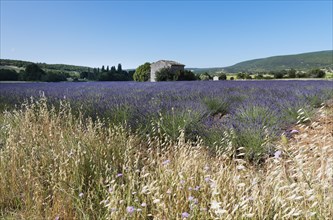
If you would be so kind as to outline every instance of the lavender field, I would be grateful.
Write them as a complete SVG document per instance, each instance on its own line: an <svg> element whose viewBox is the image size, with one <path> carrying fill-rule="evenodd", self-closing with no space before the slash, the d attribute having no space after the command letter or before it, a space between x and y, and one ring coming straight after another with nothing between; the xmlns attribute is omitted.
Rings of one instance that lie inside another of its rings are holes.
<svg viewBox="0 0 333 220"><path fill-rule="evenodd" d="M256 81L209 82L125 83L38 83L0 84L0 101L1 105L0 124L0 219L220 219L333 219L333 198L332 177L333 171L332 126L333 110L331 105L320 106L333 97L332 81Z"/></svg>
<svg viewBox="0 0 333 220"><path fill-rule="evenodd" d="M120 125L129 128L134 132L145 135L154 133L153 127L158 124L163 134L174 140L179 136L180 130L185 130L185 139L196 140L200 136L208 146L218 145L223 146L223 136L232 133L234 145L246 148L248 159L257 159L275 149L263 149L263 145L268 139L272 140L284 133L288 135L288 129L300 119L300 111L302 114L303 120L310 116L315 108L319 107L325 101L333 97L333 88L332 81L224 81L216 82L208 81L204 82L175 82L153 83L115 82L102 83L98 82L76 83L39 83L1 84L0 93L0 102L2 109L10 108L21 103L31 97L38 99L43 93L50 104L59 105L60 100L67 100L75 111L80 110L83 115L95 118L103 118L112 124Z"/></svg>

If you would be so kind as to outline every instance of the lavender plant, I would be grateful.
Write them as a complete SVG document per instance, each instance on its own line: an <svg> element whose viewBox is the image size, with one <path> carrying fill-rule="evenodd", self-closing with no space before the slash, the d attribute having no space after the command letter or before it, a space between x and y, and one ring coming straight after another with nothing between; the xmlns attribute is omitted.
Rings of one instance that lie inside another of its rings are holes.
<svg viewBox="0 0 333 220"><path fill-rule="evenodd" d="M62 83L21 83L1 84L0 91L0 110L14 108L25 100L31 97L38 98L41 93L45 94L48 103L59 109L59 101L65 100L71 103L73 114L81 114L85 117L90 117L94 120L104 118L109 124L120 125L127 128L136 133L144 136L152 132L153 124L160 122L161 128L165 135L174 140L179 136L179 130L185 130L186 139L194 140L200 136L208 145L212 146L222 142L224 132L232 129L236 146L247 147L249 153L254 152L261 152L260 155L266 151L262 146L267 135L273 139L281 134L291 125L297 122L298 110L303 109L310 114L313 108L318 106L322 102L333 97L332 81L320 81L227 81L213 82L209 81L201 82L164 82L156 83L114 82Z"/></svg>

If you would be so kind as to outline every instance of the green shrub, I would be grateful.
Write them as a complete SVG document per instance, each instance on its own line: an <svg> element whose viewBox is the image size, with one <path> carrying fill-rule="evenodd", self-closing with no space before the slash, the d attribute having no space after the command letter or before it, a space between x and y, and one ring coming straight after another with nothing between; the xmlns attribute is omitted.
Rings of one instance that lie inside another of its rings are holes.
<svg viewBox="0 0 333 220"><path fill-rule="evenodd" d="M176 70L176 71L170 68L164 68L156 72L156 81L190 81L195 80L197 79L196 75L192 72L187 70Z"/></svg>
<svg viewBox="0 0 333 220"><path fill-rule="evenodd" d="M15 70L5 69L0 69L0 81L15 81L19 80L19 75Z"/></svg>
<svg viewBox="0 0 333 220"><path fill-rule="evenodd" d="M43 81L50 82L54 82L67 81L67 77L66 74L57 72L50 71L45 74L47 75L42 76L41 80Z"/></svg>
<svg viewBox="0 0 333 220"><path fill-rule="evenodd" d="M279 79L283 78L284 75L283 72L279 71L275 71L277 72L274 72L274 78Z"/></svg>
<svg viewBox="0 0 333 220"><path fill-rule="evenodd" d="M251 75L247 73L245 75L245 79L252 79Z"/></svg>
<svg viewBox="0 0 333 220"><path fill-rule="evenodd" d="M254 78L257 79L263 79L264 78L263 74L257 73L259 74L256 74Z"/></svg>
<svg viewBox="0 0 333 220"><path fill-rule="evenodd" d="M237 73L236 78L239 79L245 79L245 73L239 72L241 73Z"/></svg>
<svg viewBox="0 0 333 220"><path fill-rule="evenodd" d="M326 74L325 71L324 71L320 69L313 69L309 71L308 75L313 78L324 78Z"/></svg>
<svg viewBox="0 0 333 220"><path fill-rule="evenodd" d="M201 74L200 73L199 78L201 80L210 80L213 78L206 72Z"/></svg>
<svg viewBox="0 0 333 220"><path fill-rule="evenodd" d="M41 69L38 65L33 63L34 64L28 64L26 67L24 76L24 80L29 81L38 81L42 80L43 76L44 78L46 74L44 70Z"/></svg>
<svg viewBox="0 0 333 220"><path fill-rule="evenodd" d="M187 70L178 70L176 73L176 77L177 79L175 80L180 81L190 81L197 80L197 78L195 74L191 71Z"/></svg>
<svg viewBox="0 0 333 220"><path fill-rule="evenodd" d="M296 73L296 75L297 78L307 78L308 76L308 74L304 72L300 72L302 71Z"/></svg>
<svg viewBox="0 0 333 220"><path fill-rule="evenodd" d="M187 135L191 134L192 135L193 134L192 129L197 128L200 119L199 115L191 111L180 111L176 112L173 108L170 112L161 112L159 118L154 118L152 119L152 123L153 127L158 127L159 129L155 131L157 136L163 139L165 138L168 140L176 141L179 136L181 131L184 131ZM194 137L193 136L189 137L188 135L187 139L193 139Z"/></svg>
<svg viewBox="0 0 333 220"><path fill-rule="evenodd" d="M295 69L291 69L289 70L288 71L288 77L291 78L296 78L296 70Z"/></svg>
<svg viewBox="0 0 333 220"><path fill-rule="evenodd" d="M173 71L169 68L164 68L156 72L156 81L176 81L177 79L177 77L175 71Z"/></svg>
<svg viewBox="0 0 333 220"><path fill-rule="evenodd" d="M220 74L219 79L220 80L227 80L227 75L225 73L221 73L223 74Z"/></svg>
<svg viewBox="0 0 333 220"><path fill-rule="evenodd" d="M266 135L265 127L260 128L256 128L252 127L248 126L250 127L245 128L240 132L234 132L234 135L232 139L232 142L235 147L234 157L235 156L241 156L245 158L247 160L256 164L260 163L264 157L265 158L268 154L270 150L270 148L268 144L267 146L268 135Z"/></svg>
<svg viewBox="0 0 333 220"><path fill-rule="evenodd" d="M150 64L149 62L144 63L146 64L141 65L136 69L134 74L133 77L134 80L137 81L141 82L148 81L150 77L150 73L151 69Z"/></svg>
<svg viewBox="0 0 333 220"><path fill-rule="evenodd" d="M219 114L224 115L228 113L230 108L230 104L231 104L229 100L220 99L216 98L212 98L206 97L208 98L204 98L203 101L207 108L208 108L209 114L210 115L215 116L213 115Z"/></svg>
<svg viewBox="0 0 333 220"><path fill-rule="evenodd" d="M243 149L245 158L256 163L260 161L264 156L264 155L268 153L268 149L266 145L268 137L268 129L278 125L279 121L272 111L268 108L254 105L246 108L241 107L236 113L233 120L241 126L237 126L237 129L233 131L233 144L237 147Z"/></svg>

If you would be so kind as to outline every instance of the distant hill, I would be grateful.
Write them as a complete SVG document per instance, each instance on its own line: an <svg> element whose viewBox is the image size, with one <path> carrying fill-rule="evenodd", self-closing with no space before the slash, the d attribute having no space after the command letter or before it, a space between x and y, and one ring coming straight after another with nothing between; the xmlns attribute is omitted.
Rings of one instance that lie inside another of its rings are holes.
<svg viewBox="0 0 333 220"><path fill-rule="evenodd" d="M231 66L223 68L226 72L230 72L234 73L239 72L259 72L276 71L293 68L299 70L304 70L306 71L315 68L328 68L333 69L333 50L329 50L327 51L313 52L309 53L305 53L293 55L275 56L261 59L257 59L241 62Z"/></svg>
<svg viewBox="0 0 333 220"><path fill-rule="evenodd" d="M251 60L238 63L234 65L226 67L202 68L185 68L191 70L195 73L199 74L205 72L212 74L219 72L235 73L242 72L261 72L276 71L293 68L297 70L302 70L307 71L316 68L325 68L333 70L333 50L329 50L325 51L313 52L293 55L275 56L266 58L258 59ZM79 74L77 73L88 71L89 67L71 65L63 64L54 64L38 63L39 66L45 70L61 71L73 74ZM4 68L13 69L19 72L19 70L24 70L27 65L33 63L31 62L18 60L0 59L0 68Z"/></svg>
<svg viewBox="0 0 333 220"><path fill-rule="evenodd" d="M78 73L86 71L90 68L89 67L79 66L63 64L51 64L41 63L37 63L42 69L47 70L61 71L65 72ZM1 59L0 62L0 68L5 68L19 70L24 70L27 65L33 63L33 62L17 60L3 59Z"/></svg>

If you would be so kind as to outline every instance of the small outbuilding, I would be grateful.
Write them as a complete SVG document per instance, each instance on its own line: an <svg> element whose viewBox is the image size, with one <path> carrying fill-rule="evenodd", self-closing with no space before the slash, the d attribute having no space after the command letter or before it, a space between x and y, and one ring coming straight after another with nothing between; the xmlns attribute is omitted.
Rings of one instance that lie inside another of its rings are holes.
<svg viewBox="0 0 333 220"><path fill-rule="evenodd" d="M218 81L219 79L219 77L218 76L214 76L213 79L213 81Z"/></svg>
<svg viewBox="0 0 333 220"><path fill-rule="evenodd" d="M155 82L156 80L156 72L157 72L164 68L168 68L172 71L184 70L185 65L174 61L164 60L159 60L159 61L152 63L151 64L150 80L151 82Z"/></svg>

